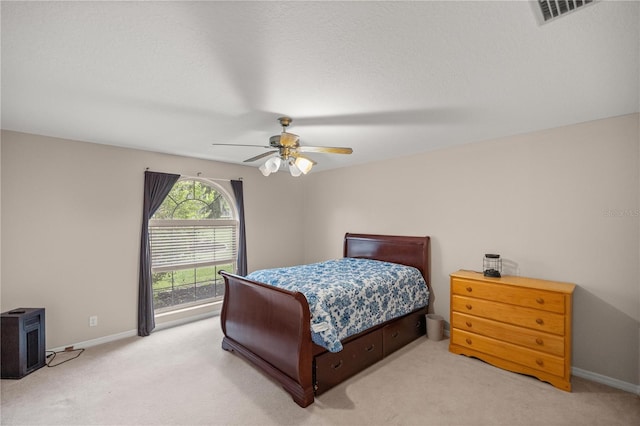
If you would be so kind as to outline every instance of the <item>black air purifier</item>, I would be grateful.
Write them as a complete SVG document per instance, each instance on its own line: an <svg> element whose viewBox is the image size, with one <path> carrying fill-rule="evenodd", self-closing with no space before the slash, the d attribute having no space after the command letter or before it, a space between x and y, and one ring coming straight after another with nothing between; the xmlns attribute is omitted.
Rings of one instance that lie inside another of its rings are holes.
<svg viewBox="0 0 640 426"><path fill-rule="evenodd" d="M1 314L0 332L1 336L1 352L0 365L2 379L19 379L32 372L44 366L46 362L45 353L45 308L18 308Z"/></svg>

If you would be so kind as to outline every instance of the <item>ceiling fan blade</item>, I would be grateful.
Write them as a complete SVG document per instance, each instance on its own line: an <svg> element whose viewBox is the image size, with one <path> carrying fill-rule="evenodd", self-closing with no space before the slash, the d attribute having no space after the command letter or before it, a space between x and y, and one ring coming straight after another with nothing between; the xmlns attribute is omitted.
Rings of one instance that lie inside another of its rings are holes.
<svg viewBox="0 0 640 426"><path fill-rule="evenodd" d="M240 144L230 144L216 143L212 143L212 146L236 146L247 147L266 148L271 148L271 146L256 145Z"/></svg>
<svg viewBox="0 0 640 426"><path fill-rule="evenodd" d="M304 146L300 146L299 150L302 152L312 152L325 153L346 154L350 154L353 152L352 148L340 147L322 147Z"/></svg>
<svg viewBox="0 0 640 426"><path fill-rule="evenodd" d="M264 153L248 159L243 161L243 162L247 163L249 162L253 162L278 152L279 151L269 151Z"/></svg>

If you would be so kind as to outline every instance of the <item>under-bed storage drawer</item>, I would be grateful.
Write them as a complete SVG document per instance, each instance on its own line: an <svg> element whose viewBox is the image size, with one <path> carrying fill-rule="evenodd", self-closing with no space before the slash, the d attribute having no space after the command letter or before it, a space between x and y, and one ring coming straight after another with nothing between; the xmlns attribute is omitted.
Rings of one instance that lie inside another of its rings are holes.
<svg viewBox="0 0 640 426"><path fill-rule="evenodd" d="M410 314L404 318L396 321L388 325L383 328L383 346L384 356L386 356L426 333L426 322L424 312Z"/></svg>
<svg viewBox="0 0 640 426"><path fill-rule="evenodd" d="M340 383L383 358L383 343L382 330L378 329L350 342L345 344L342 351L334 353L330 352L326 352L316 357L315 362L316 394L318 395Z"/></svg>

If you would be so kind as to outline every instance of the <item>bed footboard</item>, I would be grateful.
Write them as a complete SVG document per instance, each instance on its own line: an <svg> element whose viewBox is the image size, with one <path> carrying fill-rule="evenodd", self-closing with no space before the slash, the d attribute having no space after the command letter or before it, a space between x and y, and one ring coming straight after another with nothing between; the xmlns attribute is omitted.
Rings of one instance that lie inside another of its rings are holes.
<svg viewBox="0 0 640 426"><path fill-rule="evenodd" d="M222 349L234 351L275 379L290 393L297 404L303 407L310 405L314 400L314 394L312 372L313 365L312 344L310 332L310 313L307 301L303 294L265 285L227 272L220 272L225 280L225 290L224 301L221 313L221 326L225 336L222 343Z"/></svg>

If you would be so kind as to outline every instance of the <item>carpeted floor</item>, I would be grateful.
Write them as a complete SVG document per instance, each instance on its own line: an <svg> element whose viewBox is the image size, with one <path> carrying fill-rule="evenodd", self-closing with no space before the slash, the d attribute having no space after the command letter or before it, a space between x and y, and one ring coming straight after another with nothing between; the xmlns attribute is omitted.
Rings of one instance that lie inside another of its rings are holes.
<svg viewBox="0 0 640 426"><path fill-rule="evenodd" d="M578 378L573 378L573 393L563 392L533 378L501 370L477 360L448 353L448 340L436 342L421 338L348 381L322 395L307 409L299 408L284 390L240 358L219 348L222 336L217 317L156 332L145 338L134 337L86 349L80 357L52 368L42 368L22 379L1 381L1 424L6 425L44 424L49 425L267 425L271 424L316 425L632 425L640 425L640 398L636 395ZM54 362L64 361L63 353Z"/></svg>

